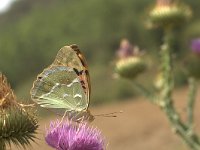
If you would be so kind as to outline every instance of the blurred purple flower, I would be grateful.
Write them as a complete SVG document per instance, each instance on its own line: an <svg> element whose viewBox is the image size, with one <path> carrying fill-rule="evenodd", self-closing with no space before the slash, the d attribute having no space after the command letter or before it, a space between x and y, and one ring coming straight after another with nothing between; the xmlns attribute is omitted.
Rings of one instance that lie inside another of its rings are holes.
<svg viewBox="0 0 200 150"><path fill-rule="evenodd" d="M125 58L133 55L133 47L129 42L127 39L123 39L120 44L120 46L117 52L117 54L119 58Z"/></svg>
<svg viewBox="0 0 200 150"><path fill-rule="evenodd" d="M194 53L200 54L200 38L198 38L193 40L192 40L191 44L191 48Z"/></svg>
<svg viewBox="0 0 200 150"><path fill-rule="evenodd" d="M45 139L48 144L49 145L54 148L58 150L104 150L105 148L105 146L103 138L101 137L101 133L98 129L91 127L90 127L85 123L75 123L70 121L66 121L61 124L60 124L58 120L57 122L51 122L49 130L47 132Z"/></svg>

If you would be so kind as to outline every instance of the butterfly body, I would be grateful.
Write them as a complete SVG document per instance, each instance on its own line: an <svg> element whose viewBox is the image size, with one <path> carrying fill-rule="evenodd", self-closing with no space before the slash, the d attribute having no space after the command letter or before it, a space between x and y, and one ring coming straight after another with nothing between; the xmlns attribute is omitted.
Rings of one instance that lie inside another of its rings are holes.
<svg viewBox="0 0 200 150"><path fill-rule="evenodd" d="M66 46L60 49L53 63L40 74L38 76L36 80L33 85L33 87L31 90L31 96L34 101L42 107L49 108L63 109L67 112L67 116L71 119L76 121L83 120L91 121L95 119L88 110L90 97L90 82L89 75L86 63L84 57L81 53L76 45L72 45L70 46Z"/></svg>

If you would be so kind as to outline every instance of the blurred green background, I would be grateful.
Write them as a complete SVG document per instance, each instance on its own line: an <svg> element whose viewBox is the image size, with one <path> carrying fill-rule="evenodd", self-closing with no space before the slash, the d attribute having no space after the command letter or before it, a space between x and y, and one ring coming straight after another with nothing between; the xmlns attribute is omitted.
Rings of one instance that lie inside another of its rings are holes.
<svg viewBox="0 0 200 150"><path fill-rule="evenodd" d="M154 58L152 64L158 60L158 56L159 46L162 41L161 39L162 31L156 30L149 30L147 27L147 14L155 2L154 0L95 0L88 0L86 1L80 0L15 0L8 11L0 14L0 69L8 78L18 97L23 100L30 100L29 92L33 82L38 74L51 63L54 59L58 50L65 45L77 44L84 54L88 62L92 83L92 104L115 101L128 98L137 94L126 80L115 80L113 77L115 56L121 39L128 38L132 43L137 45L142 49L146 51L146 59ZM200 6L198 0L184 0L193 10L193 17L186 25L181 28L177 29L177 36L174 42L174 48L176 51L176 61L181 62L188 53L189 49L189 43L191 39L200 35L200 22L199 18L200 10ZM144 75L152 76L158 66L150 65L149 72ZM183 76L177 70L177 82L181 84L185 81ZM141 77L140 81L145 83L150 82Z"/></svg>

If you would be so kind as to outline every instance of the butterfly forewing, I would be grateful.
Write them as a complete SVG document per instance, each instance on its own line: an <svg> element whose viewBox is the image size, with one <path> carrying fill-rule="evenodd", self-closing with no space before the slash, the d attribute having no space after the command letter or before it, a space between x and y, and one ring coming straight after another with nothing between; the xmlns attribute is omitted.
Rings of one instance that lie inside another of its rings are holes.
<svg viewBox="0 0 200 150"><path fill-rule="evenodd" d="M43 71L38 77L36 81L35 80L34 85L31 91L31 95L33 100L41 106L43 107L52 108L62 108L68 111L73 111L73 110L77 111L81 111L87 109L88 105L88 102L87 97L79 79L76 73L72 68L65 66L51 66Z"/></svg>
<svg viewBox="0 0 200 150"><path fill-rule="evenodd" d="M90 97L91 87L90 78L88 68L88 64L87 66L86 60L84 56L79 49L77 45L71 45L70 47L75 51L78 57L81 62L81 63L84 67L83 71L83 75L86 81L87 87L89 91L89 95Z"/></svg>
<svg viewBox="0 0 200 150"><path fill-rule="evenodd" d="M78 75L83 88L87 96L87 101L89 106L90 95L91 89L90 78L86 61L85 57L82 54L79 49L76 45L72 45L70 46L65 46L59 50L59 51L52 65L55 66L59 66L59 65L63 66L67 66L76 70L76 74Z"/></svg>
<svg viewBox="0 0 200 150"><path fill-rule="evenodd" d="M70 47L72 46L65 46L59 50L55 59L52 65L56 65L57 67L57 65L66 66L73 68L75 68L80 71L84 69L85 68L79 58L76 52L77 51L75 51Z"/></svg>

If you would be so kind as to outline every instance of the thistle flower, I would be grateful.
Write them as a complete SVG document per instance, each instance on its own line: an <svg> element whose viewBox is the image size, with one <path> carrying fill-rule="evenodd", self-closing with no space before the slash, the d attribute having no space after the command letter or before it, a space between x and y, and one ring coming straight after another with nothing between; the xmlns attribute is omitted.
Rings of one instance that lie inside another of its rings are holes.
<svg viewBox="0 0 200 150"><path fill-rule="evenodd" d="M104 140L102 139L100 131L98 129L91 127L90 127L85 123L75 123L71 121L66 121L60 124L59 120L55 122L51 122L49 130L47 131L45 139L48 144L49 145L57 150L103 150L105 149Z"/></svg>
<svg viewBox="0 0 200 150"><path fill-rule="evenodd" d="M122 39L120 45L120 46L117 52L117 56L120 58L125 58L133 55L133 47L127 39Z"/></svg>
<svg viewBox="0 0 200 150"><path fill-rule="evenodd" d="M18 103L16 97L13 92L10 86L7 82L7 80L5 76L0 73L0 149L2 150L6 149L6 145L11 145L11 143L14 143L15 145L24 147L30 144L30 141L34 141L36 130L38 127L37 121L34 115L34 114L31 113L30 108L29 110L25 109L22 105Z"/></svg>
<svg viewBox="0 0 200 150"><path fill-rule="evenodd" d="M120 47L117 52L118 60L116 63L116 65L115 70L117 74L121 77L128 78L135 78L135 77L146 69L146 65L144 61L141 58L141 54L138 47L135 46L135 47L132 46L127 39L123 39L120 44Z"/></svg>
<svg viewBox="0 0 200 150"><path fill-rule="evenodd" d="M195 53L199 55L200 55L200 38L196 38L198 39L193 39L191 43L191 50Z"/></svg>
<svg viewBox="0 0 200 150"><path fill-rule="evenodd" d="M191 17L191 11L189 7L183 4L181 4L173 0L157 0L156 3L156 4L152 10L151 10L149 15L150 17L150 21L153 27L154 26L159 26L163 27L171 25L178 25L184 22L189 18Z"/></svg>

